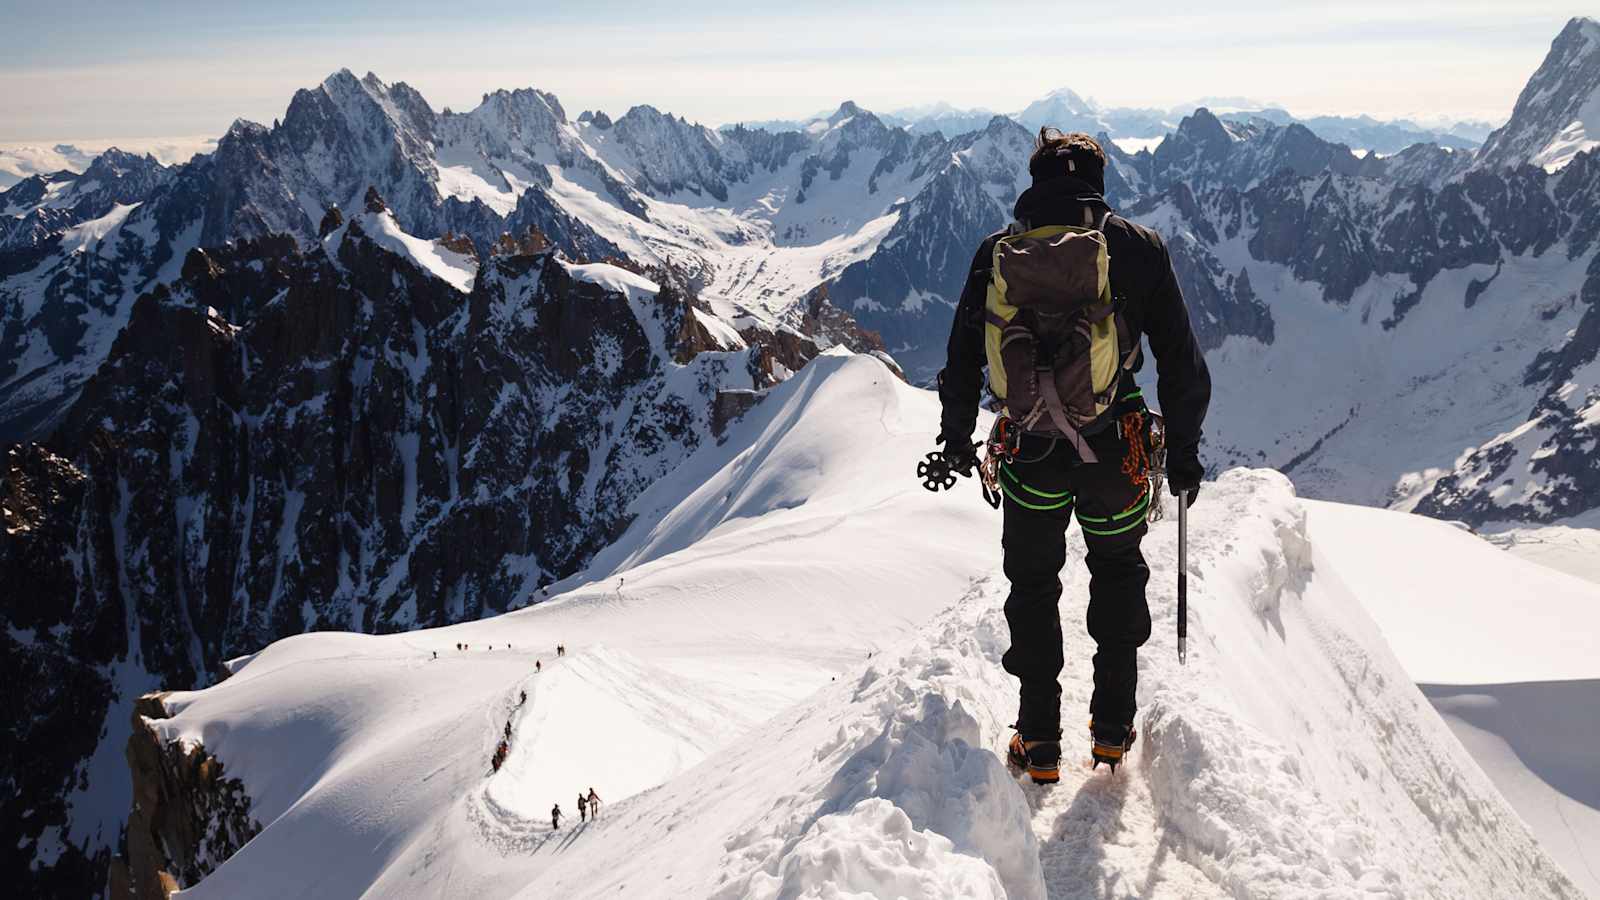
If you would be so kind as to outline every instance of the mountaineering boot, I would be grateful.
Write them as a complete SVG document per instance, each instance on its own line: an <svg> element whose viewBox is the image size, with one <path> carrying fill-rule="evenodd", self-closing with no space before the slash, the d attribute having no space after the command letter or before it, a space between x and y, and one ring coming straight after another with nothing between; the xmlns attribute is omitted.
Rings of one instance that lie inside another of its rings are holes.
<svg viewBox="0 0 1600 900"><path fill-rule="evenodd" d="M1060 740L1024 740L1020 732L1014 734L1008 747L1007 760L1013 766L1026 772L1035 784L1051 784L1059 781Z"/></svg>
<svg viewBox="0 0 1600 900"><path fill-rule="evenodd" d="M1091 720L1090 727L1092 741L1091 752L1092 761L1091 768L1097 768L1099 764L1104 763L1110 767L1113 774L1137 739L1137 731L1130 725L1103 724L1098 726Z"/></svg>

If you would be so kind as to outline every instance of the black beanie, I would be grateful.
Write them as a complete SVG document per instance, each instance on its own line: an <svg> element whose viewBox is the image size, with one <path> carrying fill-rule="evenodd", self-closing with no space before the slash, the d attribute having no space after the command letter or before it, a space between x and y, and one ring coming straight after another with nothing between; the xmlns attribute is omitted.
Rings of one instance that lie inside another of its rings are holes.
<svg viewBox="0 0 1600 900"><path fill-rule="evenodd" d="M1070 176L1085 182L1097 193L1104 194L1104 165L1093 152L1085 148L1063 148L1052 154L1039 154L1030 160L1029 171L1034 184L1064 176Z"/></svg>

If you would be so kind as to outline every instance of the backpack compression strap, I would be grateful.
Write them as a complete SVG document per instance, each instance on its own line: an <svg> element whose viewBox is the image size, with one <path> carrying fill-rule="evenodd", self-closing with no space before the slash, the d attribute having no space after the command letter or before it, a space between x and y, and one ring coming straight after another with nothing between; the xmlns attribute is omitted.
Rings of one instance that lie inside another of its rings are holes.
<svg viewBox="0 0 1600 900"><path fill-rule="evenodd" d="M1051 371L1041 371L1039 381L1041 392L1041 401L1056 428L1060 430L1077 452L1081 461L1086 464L1099 462L1098 458L1080 431L1072 425L1065 411Z"/></svg>

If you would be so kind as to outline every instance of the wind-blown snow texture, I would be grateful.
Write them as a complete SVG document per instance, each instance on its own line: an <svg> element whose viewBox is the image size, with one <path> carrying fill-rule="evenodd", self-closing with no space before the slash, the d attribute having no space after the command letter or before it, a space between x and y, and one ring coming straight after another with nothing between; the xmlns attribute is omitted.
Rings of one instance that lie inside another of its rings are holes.
<svg viewBox="0 0 1600 900"><path fill-rule="evenodd" d="M720 447L707 447L690 460L706 483L656 487L635 505L642 515L611 554L545 605L478 623L380 638L309 634L268 647L211 690L168 697L173 716L155 724L170 739L203 741L248 787L264 832L192 890L194 897L275 895L670 896L699 897L887 896L1580 897L1474 765L1399 666L1343 576L1367 560L1342 540L1324 552L1284 477L1265 471L1228 472L1195 508L1190 666L1177 667L1170 627L1162 627L1142 656L1142 740L1118 777L1070 765L1055 788L1019 784L996 756L1014 711L1015 685L998 664L1006 643L995 517L970 490L935 497L890 476L920 449L918 425L935 404L867 358L824 357L782 387ZM1089 642L1079 627L1067 627L1066 709L1087 708ZM593 785L606 801L598 822L548 828L548 808ZM1147 542L1156 586L1173 583L1173 524L1162 523ZM1087 574L1068 568L1062 618L1081 622ZM511 759L495 774L486 760L508 717L513 727ZM1151 591L1157 622L1171 623L1171 588ZM1513 561L1480 543L1478 561ZM615 736L628 752L593 748ZM1087 738L1069 734L1070 759Z"/></svg>

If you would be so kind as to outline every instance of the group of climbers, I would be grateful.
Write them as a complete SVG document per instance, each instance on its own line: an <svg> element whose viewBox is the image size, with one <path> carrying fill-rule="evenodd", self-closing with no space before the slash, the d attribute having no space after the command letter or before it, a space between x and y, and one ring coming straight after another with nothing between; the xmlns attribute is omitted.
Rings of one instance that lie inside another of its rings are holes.
<svg viewBox="0 0 1600 900"><path fill-rule="evenodd" d="M581 822L597 818L601 799L595 789L591 786L586 793L580 791L578 795L578 806ZM512 719L508 717L503 730L503 736L498 742L491 761L493 771L498 772L509 753L513 731ZM551 810L552 829L559 830L562 812L558 802ZM521 708L527 701L527 690L519 690L518 700L513 710ZM557 657L565 657L566 647L563 643L555 646ZM541 660L535 660L535 674L542 670ZM464 649L466 645L458 645L459 649Z"/></svg>
<svg viewBox="0 0 1600 900"><path fill-rule="evenodd" d="M509 752L513 729L512 720L508 717L503 730L503 737L498 743L491 761L493 771L498 772ZM522 690L519 696L519 700L514 709L522 707L526 703L527 697L526 691Z"/></svg>
<svg viewBox="0 0 1600 900"><path fill-rule="evenodd" d="M590 787L587 793L579 792L577 802L580 815L580 822L597 819L599 806L601 801L594 788ZM553 806L551 813L553 830L559 830L560 824L560 819L563 814L558 803Z"/></svg>

